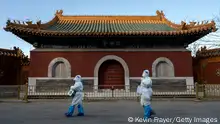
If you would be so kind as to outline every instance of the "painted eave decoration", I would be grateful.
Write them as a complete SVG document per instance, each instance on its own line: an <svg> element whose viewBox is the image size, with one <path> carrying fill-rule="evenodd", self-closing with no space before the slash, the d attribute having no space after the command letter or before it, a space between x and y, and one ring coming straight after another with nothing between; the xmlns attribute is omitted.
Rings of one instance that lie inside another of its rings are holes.
<svg viewBox="0 0 220 124"><path fill-rule="evenodd" d="M19 47L14 47L13 50L8 49L4 49L0 48L0 56L15 57L21 60L21 65L26 66L30 64L30 58L29 60L28 56L25 56L21 49L17 48Z"/></svg>
<svg viewBox="0 0 220 124"><path fill-rule="evenodd" d="M188 24L182 21L181 24L177 24L173 23L167 19L162 11L156 11L156 16L73 16L63 15L63 11L61 10L56 12L55 17L50 21L46 23L42 23L41 21L37 21L35 24L31 21L25 21L8 20L6 25L5 30L12 33L17 34L41 36L117 36L128 35L151 36L161 36L182 35L186 35L207 34L216 31L216 26L214 21L208 22L203 21L202 23L192 22Z"/></svg>
<svg viewBox="0 0 220 124"><path fill-rule="evenodd" d="M220 57L220 48L212 49L208 49L205 47L202 48L198 51L197 52L196 57L199 58L205 58L216 57Z"/></svg>

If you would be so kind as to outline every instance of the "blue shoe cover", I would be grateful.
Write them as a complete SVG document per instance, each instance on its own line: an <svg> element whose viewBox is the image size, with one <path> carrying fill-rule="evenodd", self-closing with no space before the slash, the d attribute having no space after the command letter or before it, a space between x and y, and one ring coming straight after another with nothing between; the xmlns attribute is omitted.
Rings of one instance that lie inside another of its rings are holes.
<svg viewBox="0 0 220 124"><path fill-rule="evenodd" d="M149 104L148 106L144 106L144 119L146 119L150 118L152 109L151 108Z"/></svg>
<svg viewBox="0 0 220 124"><path fill-rule="evenodd" d="M66 118L67 117L71 117L73 115L75 106L70 106L67 113L65 113Z"/></svg>
<svg viewBox="0 0 220 124"><path fill-rule="evenodd" d="M80 104L76 107L78 107L78 112L77 116L84 116L84 110L82 105Z"/></svg>

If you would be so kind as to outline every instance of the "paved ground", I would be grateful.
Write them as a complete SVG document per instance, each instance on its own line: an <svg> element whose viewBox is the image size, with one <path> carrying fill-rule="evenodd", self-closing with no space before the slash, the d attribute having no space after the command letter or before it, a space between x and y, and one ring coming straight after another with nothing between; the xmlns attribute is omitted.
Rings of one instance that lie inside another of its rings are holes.
<svg viewBox="0 0 220 124"><path fill-rule="evenodd" d="M65 101L67 102L61 101L52 101L42 102L44 101L39 102L23 103L14 102L9 103L1 102L0 105L0 123L3 124L100 124L122 124L128 123L128 117L132 117L137 123L143 121L137 117L141 118L143 114L143 111L138 102L132 101L122 101L100 102L88 102L84 104L85 114L87 114L83 117L76 117L66 118L63 113L67 110L69 100ZM200 118L210 119L213 118L214 120L208 120L211 121L215 121L215 123L210 123L211 124L220 124L220 102L216 101L210 102L203 102L181 101L153 101L152 106L157 113L157 115L153 118L151 123L157 124L164 124L162 123L170 124L174 121L174 124L181 124L178 119L182 119L183 122L191 121L186 118L192 119L191 124L209 124L209 123L201 122L205 120L199 120L197 119ZM200 123L195 123L195 117ZM181 123L184 124L190 124L190 123ZM163 120L161 119L166 119L166 122ZM214 119L217 118L218 120Z"/></svg>

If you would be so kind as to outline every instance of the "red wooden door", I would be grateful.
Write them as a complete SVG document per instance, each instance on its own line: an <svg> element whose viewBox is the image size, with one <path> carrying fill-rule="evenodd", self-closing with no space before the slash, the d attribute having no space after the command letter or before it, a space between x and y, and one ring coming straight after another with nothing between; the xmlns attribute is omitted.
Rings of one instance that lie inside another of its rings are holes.
<svg viewBox="0 0 220 124"><path fill-rule="evenodd" d="M106 88L104 89L108 88L108 89L113 87L117 89L121 89L124 88L124 70L121 64L118 62L114 60L110 60L105 62L101 65L99 72L99 82L100 88Z"/></svg>
<svg viewBox="0 0 220 124"><path fill-rule="evenodd" d="M219 76L220 70L220 62L214 62L212 63L208 63L205 68L204 71L205 71L204 74L205 82L206 80L208 84L219 84L220 82L220 74Z"/></svg>

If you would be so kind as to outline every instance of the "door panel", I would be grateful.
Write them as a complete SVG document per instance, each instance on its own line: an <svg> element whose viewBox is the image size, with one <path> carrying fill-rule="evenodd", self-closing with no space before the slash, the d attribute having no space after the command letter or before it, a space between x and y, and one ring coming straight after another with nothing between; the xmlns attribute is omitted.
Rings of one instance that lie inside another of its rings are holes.
<svg viewBox="0 0 220 124"><path fill-rule="evenodd" d="M120 89L118 88L124 88L124 70L122 66L119 62L112 60L111 60L104 62L101 66L99 72L99 82L100 88L111 88L114 84L114 88ZM116 85L118 86L115 86Z"/></svg>

